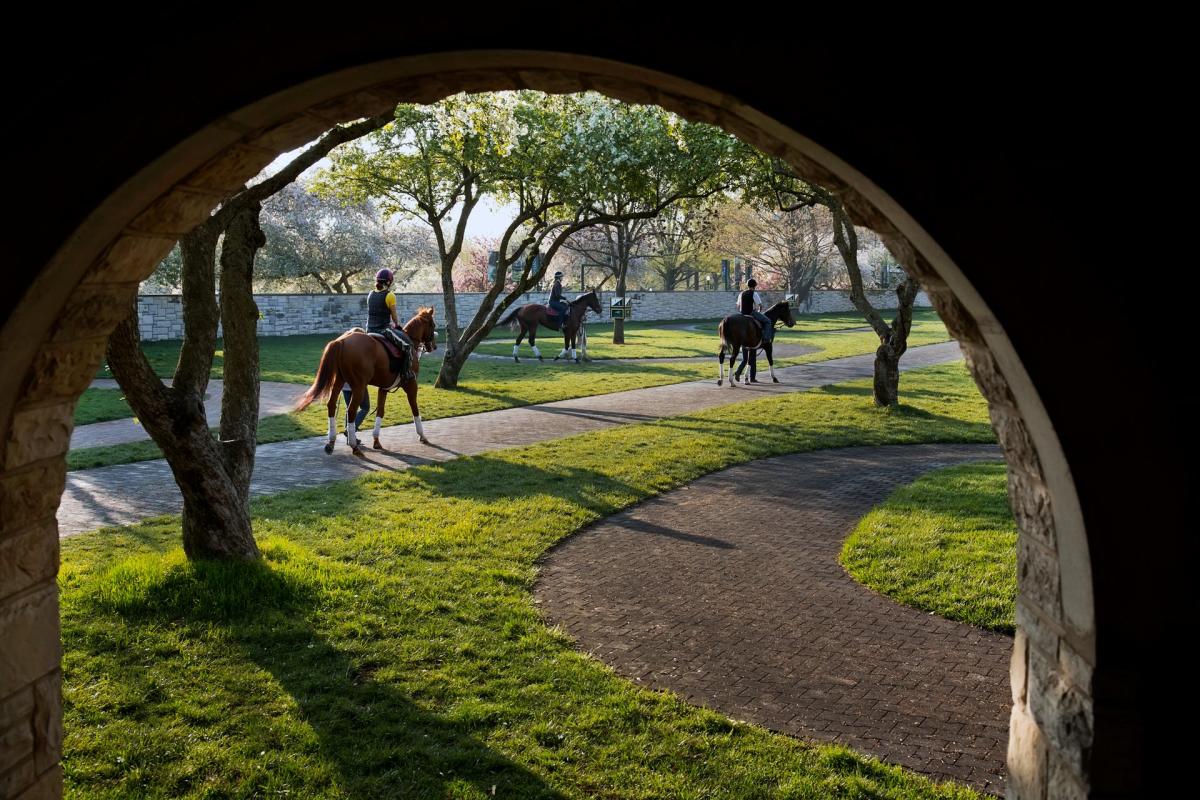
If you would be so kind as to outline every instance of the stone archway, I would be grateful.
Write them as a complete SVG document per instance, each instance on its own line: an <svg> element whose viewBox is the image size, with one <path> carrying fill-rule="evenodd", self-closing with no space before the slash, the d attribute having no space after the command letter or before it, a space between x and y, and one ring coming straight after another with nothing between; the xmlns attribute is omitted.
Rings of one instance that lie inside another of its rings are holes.
<svg viewBox="0 0 1200 800"><path fill-rule="evenodd" d="M763 150L783 157L808 178L840 190L858 221L875 229L921 282L968 356L969 365L986 397L1011 470L1010 493L1021 530L1019 625L1012 665L1014 700L1009 754L1010 792L1014 797L1084 796L1088 791L1094 724L1091 677L1096 663L1091 561L1075 486L1050 416L1006 333L964 273L913 218L875 184L825 148L730 96L663 73L597 58L541 52L475 50L387 60L325 74L217 118L130 177L98 206L43 266L0 332L0 356L10 379L0 389L0 642L0 796L51 796L60 791L61 717L57 594L58 539L54 514L61 494L74 405L102 358L106 336L124 314L140 280L148 275L177 238L203 219L225 194L255 174L280 153L301 145L336 123L384 111L398 101L431 102L454 92L526 88L563 92L593 89L626 101L655 103L692 119L715 123ZM58 321L69 298L75 311L69 326Z"/></svg>

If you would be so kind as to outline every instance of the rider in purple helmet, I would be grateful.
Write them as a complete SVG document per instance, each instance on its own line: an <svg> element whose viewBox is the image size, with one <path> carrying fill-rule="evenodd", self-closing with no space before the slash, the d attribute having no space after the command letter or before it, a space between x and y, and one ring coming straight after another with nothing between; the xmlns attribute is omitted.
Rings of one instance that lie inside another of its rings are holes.
<svg viewBox="0 0 1200 800"><path fill-rule="evenodd" d="M390 269L382 268L375 275L375 289L369 293L367 300L368 319L367 324L367 332L383 334L400 347L405 356L404 360L406 372L405 381L411 380L413 376L411 365L413 354L411 343L401 330L396 308L396 300L391 288L394 281L394 275ZM356 416L355 427L360 429L370 409L369 396ZM349 385L344 385L342 391L348 408L351 398L351 391Z"/></svg>

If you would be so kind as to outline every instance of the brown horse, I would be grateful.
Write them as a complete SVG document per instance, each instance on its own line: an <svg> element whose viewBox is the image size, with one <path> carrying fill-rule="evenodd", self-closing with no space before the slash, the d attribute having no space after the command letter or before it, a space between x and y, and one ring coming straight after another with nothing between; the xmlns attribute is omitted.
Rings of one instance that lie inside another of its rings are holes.
<svg viewBox="0 0 1200 800"><path fill-rule="evenodd" d="M325 452L332 453L336 439L336 415L340 388L346 383L350 384L351 396L347 411L347 441L355 455L362 455L353 420L366 397L369 384L378 387L373 447L377 450L384 449L379 439L388 391L398 385L405 390L420 442L427 444L417 401L419 362L419 351L432 352L436 349L436 330L432 308L424 307L402 328L415 346L412 365L413 379L401 383L399 374L391 371L387 351L382 343L360 329L349 331L326 345L313 384L297 403L296 410L302 410L315 401L328 399L329 437Z"/></svg>
<svg viewBox="0 0 1200 800"><path fill-rule="evenodd" d="M724 360L727 351L730 357L730 388L737 384L732 373L738 353L745 351L747 355L752 350L763 349L767 357L772 381L778 383L773 371L772 343L764 341L760 324L754 317L738 313L725 317L717 328L721 343L718 355L719 361L719 376L718 385L722 385L724 378ZM790 305L785 301L779 301L762 313L774 324L782 320L788 327L793 327L795 322Z"/></svg>
<svg viewBox="0 0 1200 800"><path fill-rule="evenodd" d="M520 330L513 348L513 357L515 362L519 363L518 352L522 340L528 333L529 343L535 356L542 362L543 358L536 344L536 334L539 323L553 330L546 306L542 304L526 304L520 306L507 316L499 321L498 325L509 325L515 330L519 324ZM599 315L603 313L597 290L593 289L569 302L569 309L560 329L564 337L564 348L554 360L565 356L579 363L580 360L576 351L577 339L584 317L589 309Z"/></svg>

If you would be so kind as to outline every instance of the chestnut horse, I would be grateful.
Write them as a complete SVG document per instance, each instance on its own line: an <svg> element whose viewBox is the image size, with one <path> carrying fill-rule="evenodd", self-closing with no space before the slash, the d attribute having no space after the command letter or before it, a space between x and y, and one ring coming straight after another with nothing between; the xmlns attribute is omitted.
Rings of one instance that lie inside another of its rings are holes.
<svg viewBox="0 0 1200 800"><path fill-rule="evenodd" d="M760 324L754 317L738 313L725 317L718 326L718 333L720 337L718 385L722 385L724 378L724 359L728 351L730 359L730 388L734 387L736 383L733 373L735 362L739 353L747 352L743 356L743 367L750 350L764 349L768 362L772 381L778 383L773 371L773 360L772 343L764 341ZM793 327L795 322L790 305L785 301L779 301L763 312L772 325L782 320L788 327Z"/></svg>
<svg viewBox="0 0 1200 800"><path fill-rule="evenodd" d="M383 344L361 329L349 331L326 345L313 384L297 403L295 410L302 410L315 401L328 399L329 437L325 452L332 453L336 439L336 416L340 389L346 382L351 386L351 397L347 412L347 441L355 455L362 455L353 420L366 397L369 384L378 388L373 448L377 450L384 450L379 438L388 392L399 384L407 396L419 440L427 445L417 401L419 362L419 351L432 352L436 349L436 330L432 308L424 307L402 328L414 345L411 368L414 378L401 384L399 374L391 371L389 357Z"/></svg>

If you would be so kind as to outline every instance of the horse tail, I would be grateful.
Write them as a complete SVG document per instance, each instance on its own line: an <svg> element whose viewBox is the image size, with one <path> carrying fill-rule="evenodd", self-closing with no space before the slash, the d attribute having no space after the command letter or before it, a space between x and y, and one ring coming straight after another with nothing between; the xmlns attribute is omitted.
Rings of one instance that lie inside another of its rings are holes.
<svg viewBox="0 0 1200 800"><path fill-rule="evenodd" d="M505 317L500 320L497 324L500 325L509 325L515 328L517 324L517 315L524 306L519 306Z"/></svg>
<svg viewBox="0 0 1200 800"><path fill-rule="evenodd" d="M294 407L293 411L302 411L314 402L327 400L332 392L338 388L337 367L343 344L343 339L336 339L326 345L321 359L316 377L312 385L297 401Z"/></svg>

